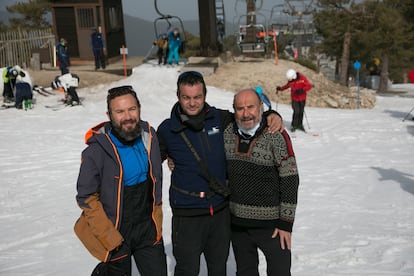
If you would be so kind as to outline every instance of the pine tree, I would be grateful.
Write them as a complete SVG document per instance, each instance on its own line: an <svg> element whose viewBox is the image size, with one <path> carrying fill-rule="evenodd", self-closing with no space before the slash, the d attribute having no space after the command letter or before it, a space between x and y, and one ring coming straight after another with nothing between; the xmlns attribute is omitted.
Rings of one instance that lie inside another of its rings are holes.
<svg viewBox="0 0 414 276"><path fill-rule="evenodd" d="M401 76L406 75L409 67L413 65L414 20L412 16L414 11L414 3L410 0L370 0L356 4L346 0L319 0L319 5L324 8L314 15L315 23L318 31L324 39L322 46L324 52L340 61L341 67L340 84L346 84L351 60L358 60L364 64L378 57L381 61L381 72L380 91L386 91L388 80L391 75L401 81ZM388 73L391 67L395 73Z"/></svg>
<svg viewBox="0 0 414 276"><path fill-rule="evenodd" d="M46 15L50 13L51 3L47 0L29 0L29 2L19 2L16 4L6 7L7 11L11 13L15 13L21 15L18 17L9 19L10 25L10 29L21 29L28 30L32 29L51 28L50 24L45 18Z"/></svg>
<svg viewBox="0 0 414 276"><path fill-rule="evenodd" d="M414 41L413 28L413 24L405 14L407 6L400 3L405 1L385 0L387 1L368 1L364 2L364 8L371 16L365 20L363 25L359 26L359 33L355 36L355 40L358 41L358 45L353 45L354 49L358 49L359 55L366 61L375 57L380 59L380 92L386 92L389 78L400 82L406 80L408 71L413 65L413 59L414 55L413 50Z"/></svg>
<svg viewBox="0 0 414 276"><path fill-rule="evenodd" d="M334 57L340 60L340 69L339 81L342 85L346 85L348 80L348 70L350 62L352 37L356 26L360 20L366 16L364 11L359 4L355 4L355 1L343 0L319 0L319 5L322 9L322 10L314 14L315 24L317 30L328 43L323 42L321 47L325 50L328 50L328 54L334 53Z"/></svg>

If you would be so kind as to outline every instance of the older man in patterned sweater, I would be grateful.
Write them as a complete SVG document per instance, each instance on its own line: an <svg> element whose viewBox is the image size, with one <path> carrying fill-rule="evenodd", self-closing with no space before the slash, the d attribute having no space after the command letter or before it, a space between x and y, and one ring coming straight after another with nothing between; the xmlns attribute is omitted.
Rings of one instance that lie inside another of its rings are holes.
<svg viewBox="0 0 414 276"><path fill-rule="evenodd" d="M263 105L258 94L252 88L241 91L235 95L233 104L235 112L236 124L229 125L224 132L225 149L229 182L231 190L230 203L232 231L232 244L237 266L237 276L250 276L259 275L258 268L258 247L267 258L267 275L290 275L291 257L291 235L296 209L299 180L295 157L290 139L286 131L273 133L268 133L262 117L263 111Z"/></svg>

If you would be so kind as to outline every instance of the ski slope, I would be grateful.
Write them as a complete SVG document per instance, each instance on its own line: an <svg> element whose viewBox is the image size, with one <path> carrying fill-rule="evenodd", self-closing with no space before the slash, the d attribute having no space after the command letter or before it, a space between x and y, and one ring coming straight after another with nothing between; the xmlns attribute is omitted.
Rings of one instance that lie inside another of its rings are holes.
<svg viewBox="0 0 414 276"><path fill-rule="evenodd" d="M300 183L297 214L293 232L292 257L292 275L299 276L341 275L376 275L403 276L414 275L414 122L411 115L405 122L401 121L414 105L414 97L390 96L378 96L376 108L369 110L349 110L306 108L308 123L304 125L319 136L297 133L293 141L300 174ZM56 104L62 95L44 97L36 94L37 102L33 110L25 111L13 109L0 110L1 125L0 170L1 179L0 190L0 276L31 275L90 275L97 262L82 245L73 232L73 226L81 211L75 201L77 177L80 163L80 153L85 148L84 135L89 128L106 119L106 95L108 88L120 85L132 84L138 93L142 106L142 118L149 121L155 128L170 114L170 110L176 99L176 80L181 67L168 68L145 63L135 69L130 77L111 84L78 89L79 96L85 98L82 106L64 108L56 111L44 106ZM164 233L169 275L173 275L174 263L170 236L171 228L171 213L168 203L169 171L164 163ZM207 100L211 105L231 109L233 93L208 86ZM278 111L283 115L286 126L290 125L292 111L290 106L278 104ZM228 275L235 275L235 262L231 253L228 263ZM265 261L261 255L260 264L261 275L266 275ZM204 262L200 275L207 275Z"/></svg>

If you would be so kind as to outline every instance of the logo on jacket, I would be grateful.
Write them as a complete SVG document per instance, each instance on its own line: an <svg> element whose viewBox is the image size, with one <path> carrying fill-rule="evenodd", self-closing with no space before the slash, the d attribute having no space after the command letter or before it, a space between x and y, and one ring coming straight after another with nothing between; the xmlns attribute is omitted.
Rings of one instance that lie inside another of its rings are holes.
<svg viewBox="0 0 414 276"><path fill-rule="evenodd" d="M212 127L212 129L208 130L208 135L214 135L219 133L220 131L219 127Z"/></svg>

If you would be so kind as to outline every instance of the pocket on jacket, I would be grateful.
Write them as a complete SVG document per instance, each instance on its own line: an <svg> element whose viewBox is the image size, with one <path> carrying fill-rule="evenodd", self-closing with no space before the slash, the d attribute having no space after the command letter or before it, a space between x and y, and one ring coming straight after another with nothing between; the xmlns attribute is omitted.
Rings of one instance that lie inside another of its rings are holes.
<svg viewBox="0 0 414 276"><path fill-rule="evenodd" d="M75 232L77 236L90 253L99 260L104 262L108 254L108 252L101 242L97 239L95 235L93 234L84 214L82 213L80 217L75 224L74 229Z"/></svg>

